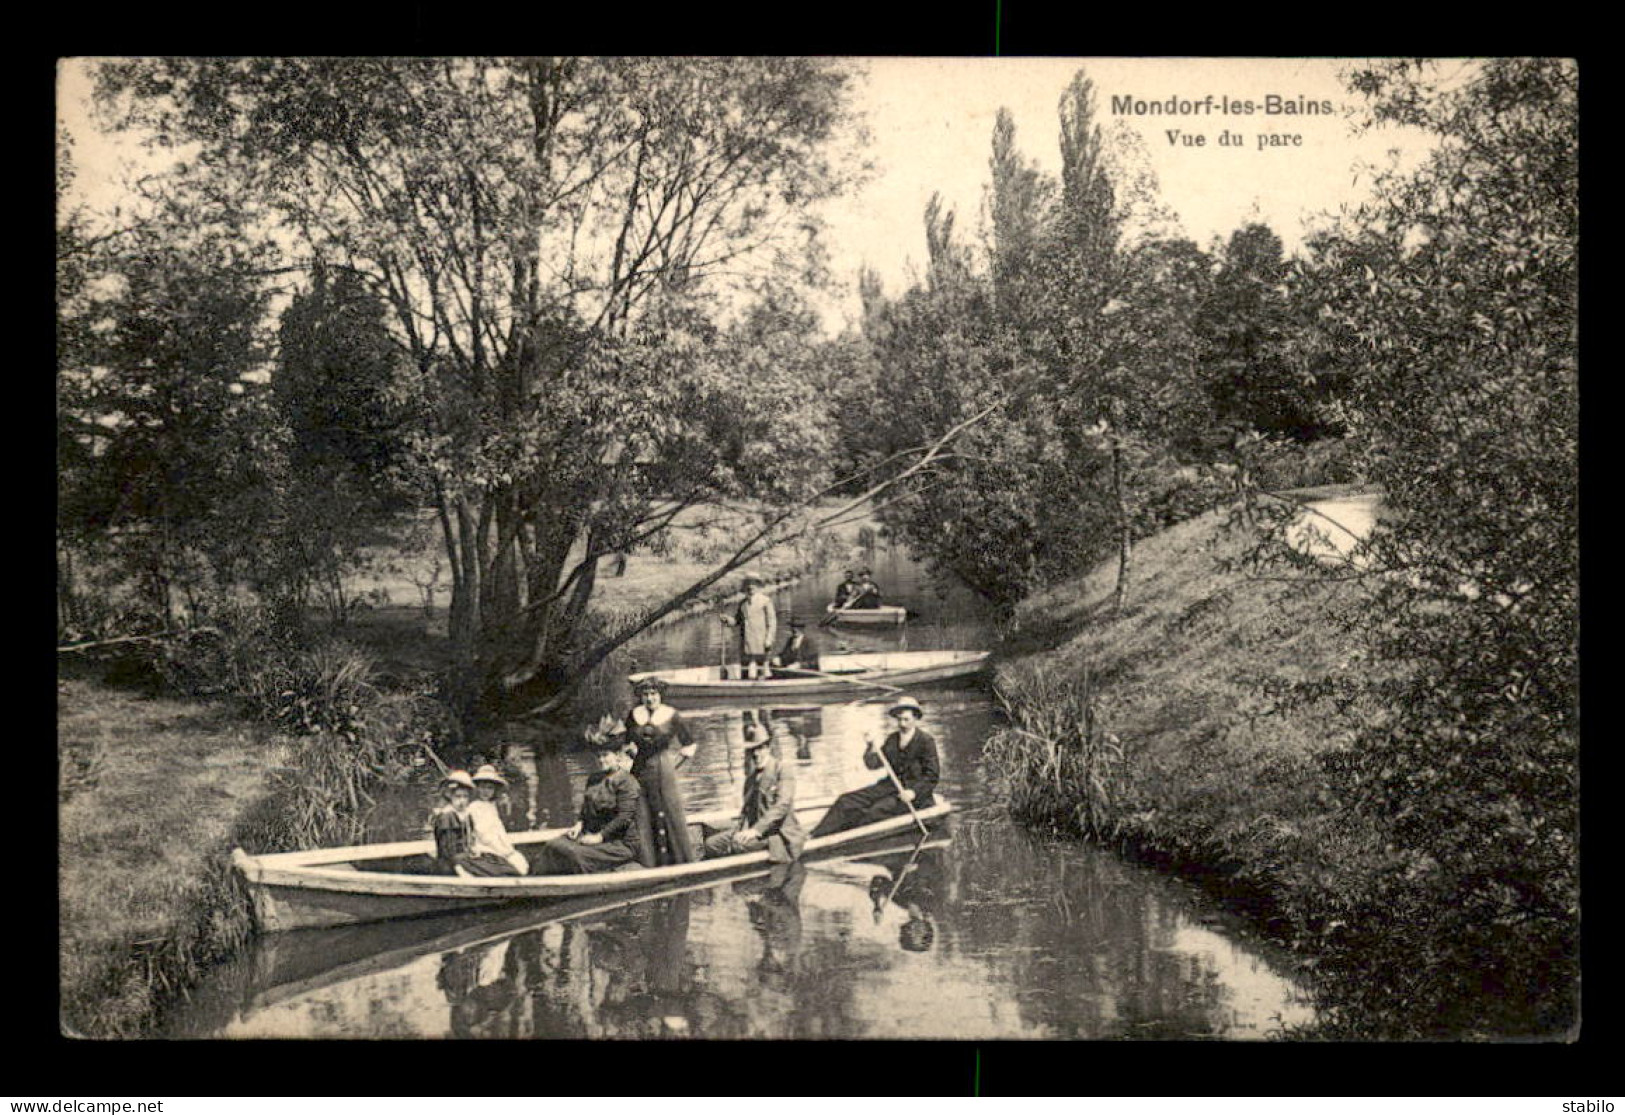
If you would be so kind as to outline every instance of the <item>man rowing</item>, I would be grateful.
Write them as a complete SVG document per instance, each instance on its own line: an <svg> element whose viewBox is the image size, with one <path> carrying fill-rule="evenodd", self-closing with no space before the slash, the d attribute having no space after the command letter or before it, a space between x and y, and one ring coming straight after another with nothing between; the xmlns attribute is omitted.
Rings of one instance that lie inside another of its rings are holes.
<svg viewBox="0 0 1625 1115"><path fill-rule="evenodd" d="M941 775L936 741L918 726L925 712L914 698L906 696L897 699L886 711L897 722L897 729L888 734L877 753L872 734L865 733L864 765L871 769L883 769L888 763L892 772L870 786L841 795L810 834L817 837L871 823L914 810L926 809L935 804L933 793ZM897 782L903 787L900 795Z"/></svg>
<svg viewBox="0 0 1625 1115"><path fill-rule="evenodd" d="M852 605L852 609L857 610L877 609L881 607L882 599L880 590L873 578L872 572L867 569L859 570L858 582L855 592L856 598Z"/></svg>

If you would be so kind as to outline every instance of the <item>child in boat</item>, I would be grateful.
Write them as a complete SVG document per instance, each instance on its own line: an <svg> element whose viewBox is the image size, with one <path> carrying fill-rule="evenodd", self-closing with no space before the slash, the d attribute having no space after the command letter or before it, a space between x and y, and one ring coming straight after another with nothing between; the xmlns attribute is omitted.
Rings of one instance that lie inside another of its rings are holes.
<svg viewBox="0 0 1625 1115"><path fill-rule="evenodd" d="M468 876L469 872L460 863L467 857L473 842L473 823L469 810L475 790L473 781L464 770L452 770L447 772L439 786L442 801L431 813L428 825L434 837L436 866L440 873Z"/></svg>
<svg viewBox="0 0 1625 1115"><path fill-rule="evenodd" d="M496 801L497 793L507 785L507 780L489 763L480 767L472 777L477 796L468 809L473 826L473 837L468 857L461 862L470 874L478 876L511 876L529 874L529 863L510 841Z"/></svg>

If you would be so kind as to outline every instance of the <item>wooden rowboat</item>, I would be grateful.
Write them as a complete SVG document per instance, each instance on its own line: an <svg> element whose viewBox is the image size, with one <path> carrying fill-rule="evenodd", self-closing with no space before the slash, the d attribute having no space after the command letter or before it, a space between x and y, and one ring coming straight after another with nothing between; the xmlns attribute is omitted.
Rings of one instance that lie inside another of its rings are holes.
<svg viewBox="0 0 1625 1115"><path fill-rule="evenodd" d="M898 625L906 623L908 612L906 607L896 605L862 609L856 608L842 609L832 603L825 608L829 618L826 622L877 625Z"/></svg>
<svg viewBox="0 0 1625 1115"><path fill-rule="evenodd" d="M428 917L402 922L373 922L302 933L276 934L265 937L254 947L244 998L258 1011L345 981L392 970L427 955L485 948L559 922L585 920L640 904L721 886L730 886L770 876L770 865L761 864L726 877L652 889L632 895L589 896L555 902L541 907L518 905L497 910L471 911L464 916ZM801 860L814 872L832 873L861 864L949 847L952 839L934 834L925 840L916 831L911 837L898 834L856 850L832 848Z"/></svg>
<svg viewBox="0 0 1625 1115"><path fill-rule="evenodd" d="M987 666L989 651L935 650L820 655L818 675L750 680L723 677L722 666L714 665L645 672L629 675L633 684L649 677L667 681L667 699L743 698L753 700L775 700L790 697L845 693L851 696L878 685L896 687L934 683L979 674Z"/></svg>
<svg viewBox="0 0 1625 1115"><path fill-rule="evenodd" d="M769 864L767 850L648 869L636 866L596 874L474 878L429 874L435 848L432 839L251 856L239 847L232 852L233 863L249 888L256 925L263 932L340 925L449 912L510 902L567 899L620 893L718 878ZM807 841L803 855L896 834L916 827L912 816L906 814ZM738 814L734 810L690 817L691 832L698 845L708 832L726 828ZM510 834L513 845L531 859L540 845L565 833L565 827ZM797 808L798 816L810 831L834 799L825 799ZM951 804L939 796L935 805L918 813L928 823L949 814Z"/></svg>

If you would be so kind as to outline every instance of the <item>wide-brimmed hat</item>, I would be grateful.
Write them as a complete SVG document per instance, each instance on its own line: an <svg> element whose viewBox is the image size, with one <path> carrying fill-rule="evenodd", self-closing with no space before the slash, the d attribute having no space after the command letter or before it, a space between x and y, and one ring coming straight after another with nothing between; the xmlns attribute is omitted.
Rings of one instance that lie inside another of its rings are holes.
<svg viewBox="0 0 1625 1115"><path fill-rule="evenodd" d="M923 718L924 710L917 700L911 696L904 696L898 698L889 705L886 711L888 716L894 715L897 711L904 709L912 710L916 715Z"/></svg>
<svg viewBox="0 0 1625 1115"><path fill-rule="evenodd" d="M448 770L441 781L440 786L442 790L449 784L463 787L471 791L475 789L474 783L468 772L461 770Z"/></svg>
<svg viewBox="0 0 1625 1115"><path fill-rule="evenodd" d="M611 714L604 714L596 724L585 730L583 739L588 747L596 750L622 746L626 742L624 724Z"/></svg>
<svg viewBox="0 0 1625 1115"><path fill-rule="evenodd" d="M472 775L472 781L476 783L483 782L494 782L506 787L509 783L497 770L492 764L484 764Z"/></svg>
<svg viewBox="0 0 1625 1115"><path fill-rule="evenodd" d="M872 571L866 568L859 571L858 575L862 577L868 577L872 575Z"/></svg>
<svg viewBox="0 0 1625 1115"><path fill-rule="evenodd" d="M768 724L764 723L759 725L747 723L743 735L744 749L748 751L767 745L771 742L771 732Z"/></svg>
<svg viewBox="0 0 1625 1115"><path fill-rule="evenodd" d="M758 574L750 573L744 576L742 583L746 588L752 585L762 586L766 583L764 578Z"/></svg>
<svg viewBox="0 0 1625 1115"><path fill-rule="evenodd" d="M632 688L634 695L639 696L649 691L655 691L664 696L670 687L666 680L658 677L644 677L635 681Z"/></svg>

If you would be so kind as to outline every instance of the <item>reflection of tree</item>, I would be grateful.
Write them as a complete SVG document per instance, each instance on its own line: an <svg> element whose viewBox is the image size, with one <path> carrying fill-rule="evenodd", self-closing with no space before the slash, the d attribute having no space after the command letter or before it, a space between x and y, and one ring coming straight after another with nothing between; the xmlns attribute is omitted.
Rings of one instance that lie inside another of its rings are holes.
<svg viewBox="0 0 1625 1115"><path fill-rule="evenodd" d="M1229 1021L1226 988L1212 964L1173 948L1182 916L1149 877L1109 856L1047 841L1004 825L956 825L954 856L940 861L964 893L974 895L977 879L1005 879L996 909L980 913L973 898L956 906L953 923L960 950L985 957L1000 981L1013 989L1022 1018L1061 1037L1121 1036L1182 1038L1220 1033Z"/></svg>

